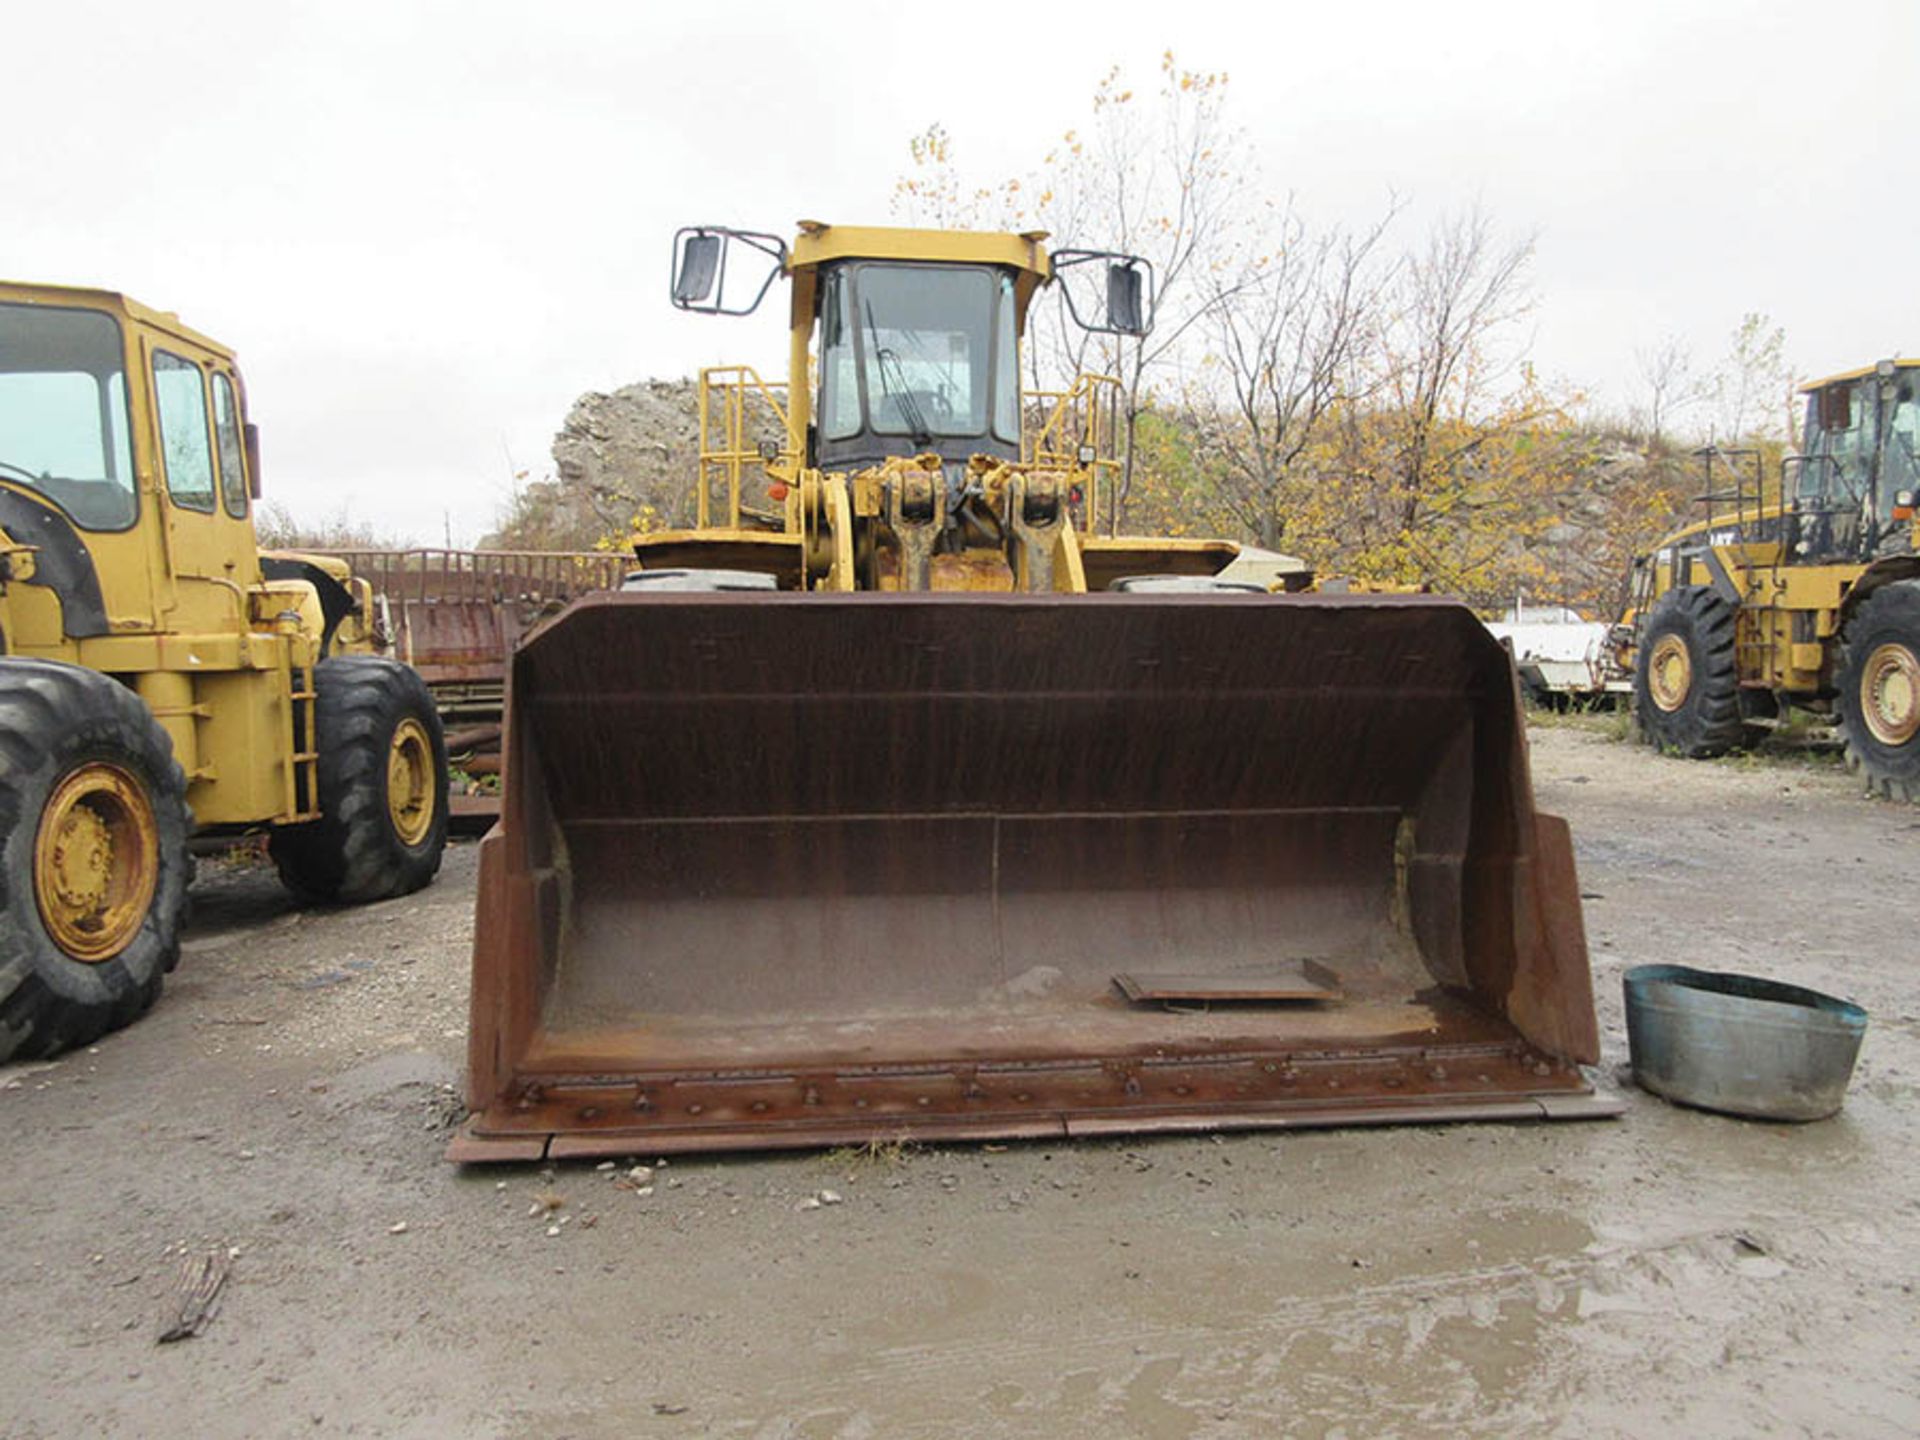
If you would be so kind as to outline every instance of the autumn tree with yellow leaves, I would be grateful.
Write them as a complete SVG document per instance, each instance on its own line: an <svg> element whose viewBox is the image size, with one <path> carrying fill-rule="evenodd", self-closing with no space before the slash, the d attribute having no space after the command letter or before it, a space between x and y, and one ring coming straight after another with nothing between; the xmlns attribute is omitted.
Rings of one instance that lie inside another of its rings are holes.
<svg viewBox="0 0 1920 1440"><path fill-rule="evenodd" d="M1482 209L1444 217L1410 237L1405 204L1388 196L1376 221L1357 230L1313 225L1291 202L1265 199L1247 138L1231 118L1227 74L1186 69L1166 53L1154 86L1137 91L1116 68L1096 84L1086 123L1067 132L1027 177L983 185L963 180L953 136L936 124L911 142L911 168L895 190L896 211L918 223L1049 231L1056 244L1140 253L1154 265L1159 290L1153 333L1142 342L1085 335L1054 304L1037 307L1029 329L1030 388L1057 389L1077 370L1116 374L1124 390L1125 469L1098 518L1102 530L1226 534L1302 556L1323 572L1452 591L1491 608L1521 593L1609 610L1632 548L1645 546L1684 508L1685 481L1666 441L1626 456L1618 438L1576 418L1581 396L1544 381L1526 360L1532 238L1503 235ZM1710 395L1718 412L1744 412L1773 385L1774 333L1749 321ZM1656 408L1666 424L1692 395L1667 366Z"/></svg>

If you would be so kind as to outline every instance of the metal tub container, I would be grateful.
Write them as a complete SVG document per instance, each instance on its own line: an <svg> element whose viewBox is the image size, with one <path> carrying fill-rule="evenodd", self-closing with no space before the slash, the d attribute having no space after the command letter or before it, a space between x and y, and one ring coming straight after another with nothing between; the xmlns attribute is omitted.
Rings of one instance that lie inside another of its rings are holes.
<svg viewBox="0 0 1920 1440"><path fill-rule="evenodd" d="M1867 1012L1857 1005L1806 988L1740 974L1704 971L1677 965L1643 965L1625 972L1624 987L1632 1072L1638 1086L1675 1102L1723 1113L1776 1120L1811 1121L1834 1115L1842 1106L1867 1023Z"/></svg>

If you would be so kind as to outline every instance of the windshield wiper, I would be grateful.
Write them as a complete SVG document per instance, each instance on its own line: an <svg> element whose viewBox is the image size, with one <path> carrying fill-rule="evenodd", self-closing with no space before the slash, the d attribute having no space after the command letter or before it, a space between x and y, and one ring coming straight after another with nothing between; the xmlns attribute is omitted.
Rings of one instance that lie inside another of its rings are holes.
<svg viewBox="0 0 1920 1440"><path fill-rule="evenodd" d="M900 361L894 351L881 346L870 299L865 305L867 329L875 357L875 371L881 387L883 399L895 400L909 427L909 439L916 446L930 446L933 437L925 418L913 396ZM889 382L886 371L891 363L900 387L897 393Z"/></svg>

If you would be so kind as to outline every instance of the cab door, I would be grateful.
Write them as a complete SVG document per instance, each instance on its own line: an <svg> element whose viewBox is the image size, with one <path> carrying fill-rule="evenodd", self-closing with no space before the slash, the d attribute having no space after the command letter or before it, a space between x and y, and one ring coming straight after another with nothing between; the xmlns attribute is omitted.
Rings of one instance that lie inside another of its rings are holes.
<svg viewBox="0 0 1920 1440"><path fill-rule="evenodd" d="M226 361L178 337L162 333L150 336L144 346L160 466L167 564L175 580L175 611L169 629L229 634L247 629L245 589L258 581L258 562L249 518L237 386Z"/></svg>

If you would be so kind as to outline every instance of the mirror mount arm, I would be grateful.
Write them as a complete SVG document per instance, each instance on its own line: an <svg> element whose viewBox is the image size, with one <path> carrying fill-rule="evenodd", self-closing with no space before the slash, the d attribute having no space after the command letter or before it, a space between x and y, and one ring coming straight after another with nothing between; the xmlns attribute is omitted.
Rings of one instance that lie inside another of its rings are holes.
<svg viewBox="0 0 1920 1440"><path fill-rule="evenodd" d="M670 286L670 300L676 308L696 313L744 316L756 311L776 278L787 269L788 251L785 241L776 235L721 226L689 226L675 232L674 262ZM729 305L725 301L728 254L735 242L773 260L756 292L745 306Z"/></svg>
<svg viewBox="0 0 1920 1440"><path fill-rule="evenodd" d="M1152 332L1156 302L1155 275L1152 263L1142 257L1107 251L1067 249L1052 252L1051 261L1056 278L1069 269L1099 261L1107 261L1106 310L1105 323L1095 323L1080 313L1070 285L1062 285L1067 308L1075 324L1088 332L1141 338Z"/></svg>

